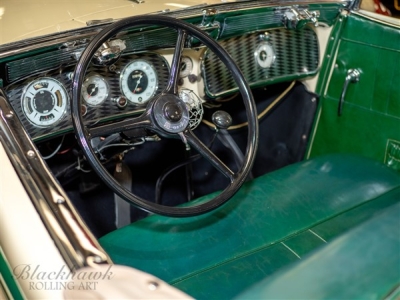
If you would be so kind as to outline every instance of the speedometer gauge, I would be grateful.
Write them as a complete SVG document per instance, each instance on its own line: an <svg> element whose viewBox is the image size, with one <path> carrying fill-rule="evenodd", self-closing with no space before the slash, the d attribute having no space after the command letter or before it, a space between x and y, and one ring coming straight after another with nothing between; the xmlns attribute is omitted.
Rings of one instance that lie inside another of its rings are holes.
<svg viewBox="0 0 400 300"><path fill-rule="evenodd" d="M109 91L109 87L107 83L104 78L99 75L95 74L90 76L86 78L82 86L82 97L87 104L91 106L96 106L101 104L107 99Z"/></svg>
<svg viewBox="0 0 400 300"><path fill-rule="evenodd" d="M157 89L158 80L156 71L152 65L146 60L139 59L131 62L125 67L121 73L120 78L120 84L121 90L125 97L131 102L135 104L143 104L147 102L155 93Z"/></svg>
<svg viewBox="0 0 400 300"><path fill-rule="evenodd" d="M32 81L25 89L21 99L22 109L24 114L31 123L39 127L46 127L55 124L63 118L67 109L68 98L68 93L61 83L53 78L44 77Z"/></svg>

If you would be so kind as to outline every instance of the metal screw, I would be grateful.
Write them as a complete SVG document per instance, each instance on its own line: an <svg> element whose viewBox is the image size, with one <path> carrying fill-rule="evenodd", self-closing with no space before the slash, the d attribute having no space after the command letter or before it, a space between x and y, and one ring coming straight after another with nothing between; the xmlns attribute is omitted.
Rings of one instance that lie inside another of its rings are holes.
<svg viewBox="0 0 400 300"><path fill-rule="evenodd" d="M4 116L8 119L11 119L13 117L13 113L11 112L8 113Z"/></svg>
<svg viewBox="0 0 400 300"><path fill-rule="evenodd" d="M305 140L307 139L307 136L306 135L302 135L302 139Z"/></svg>
<svg viewBox="0 0 400 300"><path fill-rule="evenodd" d="M59 204L61 204L65 202L65 199L60 197L56 199L56 202Z"/></svg>
<svg viewBox="0 0 400 300"><path fill-rule="evenodd" d="M157 282L153 281L152 281L148 283L148 288L152 291L154 291L158 289L159 285Z"/></svg>
<svg viewBox="0 0 400 300"><path fill-rule="evenodd" d="M35 152L33 150L29 150L28 152L27 150L27 156L30 158L34 158L35 156Z"/></svg>
<svg viewBox="0 0 400 300"><path fill-rule="evenodd" d="M312 102L316 102L316 98L314 96L311 100Z"/></svg>
<svg viewBox="0 0 400 300"><path fill-rule="evenodd" d="M95 257L93 258L95 263L101 263L103 260L100 256L96 255L97 256L93 256Z"/></svg>

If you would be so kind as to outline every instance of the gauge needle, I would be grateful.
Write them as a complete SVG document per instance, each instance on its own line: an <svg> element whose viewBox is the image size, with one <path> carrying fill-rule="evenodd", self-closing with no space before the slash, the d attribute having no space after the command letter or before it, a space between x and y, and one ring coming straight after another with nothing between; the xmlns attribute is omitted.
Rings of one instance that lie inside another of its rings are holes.
<svg viewBox="0 0 400 300"><path fill-rule="evenodd" d="M97 87L97 84L95 85L94 86L91 90L91 91L88 96L89 96L88 99L90 98L95 91Z"/></svg>
<svg viewBox="0 0 400 300"><path fill-rule="evenodd" d="M136 91L136 90L138 87L140 83L140 81L143 76L142 74L141 74L138 80L134 90L133 91L134 95Z"/></svg>

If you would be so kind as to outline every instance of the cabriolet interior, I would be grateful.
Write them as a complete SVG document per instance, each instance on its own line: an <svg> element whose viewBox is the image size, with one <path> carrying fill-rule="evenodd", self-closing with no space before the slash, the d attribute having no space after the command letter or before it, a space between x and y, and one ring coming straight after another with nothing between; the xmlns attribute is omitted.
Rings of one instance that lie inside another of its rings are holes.
<svg viewBox="0 0 400 300"><path fill-rule="evenodd" d="M81 28L0 45L0 155L8 158L51 238L70 270L111 264L127 266L153 275L189 296L198 299L260 299L279 298L396 299L400 293L400 25L394 10L391 17L362 9L358 1L231 1L112 20L96 20ZM11 298L28 297L30 292L25 282L11 283L2 275ZM14 242L8 242L2 239L2 274L12 273L13 265L9 258ZM143 297L153 298L160 283L152 281ZM63 290L67 299L71 291Z"/></svg>

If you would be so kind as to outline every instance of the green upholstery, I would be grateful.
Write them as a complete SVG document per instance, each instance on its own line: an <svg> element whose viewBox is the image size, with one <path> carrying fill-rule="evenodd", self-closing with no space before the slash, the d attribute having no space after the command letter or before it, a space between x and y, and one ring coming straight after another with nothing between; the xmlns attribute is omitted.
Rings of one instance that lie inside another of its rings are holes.
<svg viewBox="0 0 400 300"><path fill-rule="evenodd" d="M248 287L296 260L312 250L326 243L330 239L388 206L399 200L390 197L381 201L377 198L400 187L400 175L377 162L355 156L339 154L320 157L289 166L246 183L238 193L225 205L218 209L205 215L182 219L168 218L154 215L115 231L101 238L100 242L115 263L134 267L155 275L197 298L232 298ZM205 201L213 195L209 195L195 201ZM331 223L331 230L324 224Z"/></svg>
<svg viewBox="0 0 400 300"><path fill-rule="evenodd" d="M391 206L364 223L337 238L331 243L320 249L305 259L262 281L238 297L238 299L321 299L399 299L400 293L398 289L400 283L400 202ZM394 193L385 196L400 200L400 188Z"/></svg>

